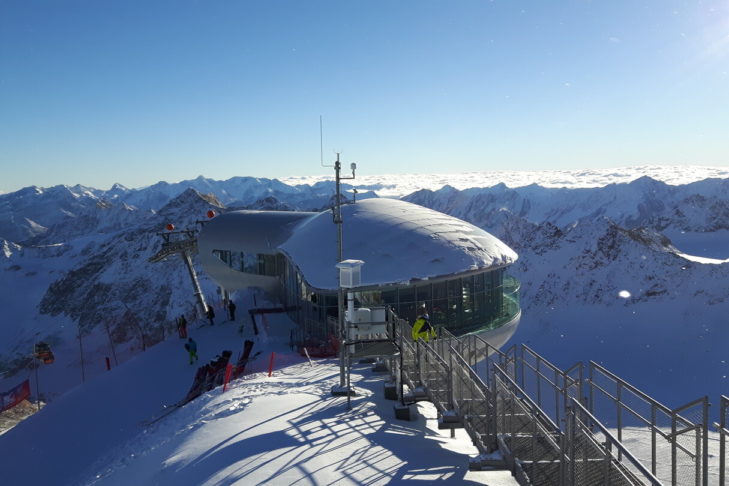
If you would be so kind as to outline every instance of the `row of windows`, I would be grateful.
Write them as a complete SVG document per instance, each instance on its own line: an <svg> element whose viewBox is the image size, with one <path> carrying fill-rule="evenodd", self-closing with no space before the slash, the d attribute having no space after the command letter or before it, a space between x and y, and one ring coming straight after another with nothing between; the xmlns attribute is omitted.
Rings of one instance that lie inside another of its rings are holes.
<svg viewBox="0 0 729 486"><path fill-rule="evenodd" d="M413 323L424 304L432 323L437 326L444 326L456 334L461 334L478 329L499 326L518 312L518 289L510 287L515 281L508 276L509 284L504 286L504 269L497 269L476 274L433 283L425 282L405 287L361 292L355 292L356 304L363 306L390 305L399 316ZM337 293L312 292L298 274L291 266L287 266L286 287L287 291L286 304L297 308L293 317L298 322L320 322L323 330L328 328L328 318L337 319Z"/></svg>
<svg viewBox="0 0 729 486"><path fill-rule="evenodd" d="M285 263L283 256L257 253L234 252L226 250L213 250L213 254L234 270L257 275L278 276L283 274Z"/></svg>
<svg viewBox="0 0 729 486"><path fill-rule="evenodd" d="M446 327L457 335L483 328L496 327L505 322L504 317L512 317L518 310L518 294L505 286L504 269L495 269L471 275L437 282L424 281L405 287L355 292L355 297L358 306L390 305L399 316L413 323L424 306L434 325ZM331 332L331 319L336 320L338 313L336 292L316 292L310 289L297 270L281 255L260 254L214 250L214 254L230 267L241 272L259 275L278 276L282 279L284 304L294 309L291 317L300 324L315 328L324 336Z"/></svg>

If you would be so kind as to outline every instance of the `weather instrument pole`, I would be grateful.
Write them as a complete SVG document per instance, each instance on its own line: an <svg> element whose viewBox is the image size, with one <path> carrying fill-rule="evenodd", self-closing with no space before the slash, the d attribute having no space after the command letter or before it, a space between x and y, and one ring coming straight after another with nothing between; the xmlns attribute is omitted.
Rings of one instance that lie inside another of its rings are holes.
<svg viewBox="0 0 729 486"><path fill-rule="evenodd" d="M355 179L356 164L352 163L350 167L352 172L351 177L341 177L341 170L340 153L336 152L336 160L333 166L335 170L335 203L333 208L334 216L334 222L337 226L337 263L343 262L343 221L341 209L341 181ZM346 353L346 332L344 326L344 291L341 285L341 280L338 273L338 290L337 294L338 298L338 331L340 339L340 381L339 388L349 393L347 386L345 364L347 356ZM320 129L321 165L324 167L332 167L323 163L323 140L322 119L320 115Z"/></svg>

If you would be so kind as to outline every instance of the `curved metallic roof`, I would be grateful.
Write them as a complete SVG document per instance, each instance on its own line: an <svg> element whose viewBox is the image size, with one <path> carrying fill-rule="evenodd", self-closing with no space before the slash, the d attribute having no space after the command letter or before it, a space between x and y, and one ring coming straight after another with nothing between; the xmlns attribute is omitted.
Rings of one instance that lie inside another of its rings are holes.
<svg viewBox="0 0 729 486"><path fill-rule="evenodd" d="M413 280L435 278L481 269L501 267L512 263L519 257L508 246L487 232L471 224L439 212L400 200L380 198L373 198L342 206L343 218L343 259L356 259L365 261L361 271L362 286L404 283ZM320 289L337 289L337 232L330 210L301 221L280 248L298 267L309 284Z"/></svg>
<svg viewBox="0 0 729 486"><path fill-rule="evenodd" d="M290 237L295 226L302 220L320 214L309 212L275 211L256 211L245 210L229 212L218 216L211 220L207 221L198 238L198 247L201 255L212 254L212 250L246 251L252 253L265 253L272 254L278 252L278 247Z"/></svg>
<svg viewBox="0 0 729 486"><path fill-rule="evenodd" d="M451 216L397 199L373 198L342 206L343 220L343 259L356 259L365 261L361 271L362 286L395 284L440 277L508 265L517 259L517 254L502 242L482 229ZM338 287L337 252L337 230L331 210L318 213L264 211L234 211L217 217L206 224L198 239L198 246L202 263L214 279L219 272L221 278L228 273L219 259L212 255L212 250L224 250L271 254L282 252L296 265L309 285L322 290L334 290ZM232 275L222 279L228 281Z"/></svg>

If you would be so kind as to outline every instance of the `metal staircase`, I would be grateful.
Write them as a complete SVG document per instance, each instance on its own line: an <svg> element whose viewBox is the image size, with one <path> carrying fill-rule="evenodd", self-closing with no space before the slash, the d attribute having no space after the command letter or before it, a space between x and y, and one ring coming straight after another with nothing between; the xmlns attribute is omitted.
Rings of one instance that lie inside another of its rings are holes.
<svg viewBox="0 0 729 486"><path fill-rule="evenodd" d="M708 398L704 397L677 409L669 409L595 363L578 363L564 372L524 345L514 346L505 352L498 351L476 335L457 337L442 328L437 339L428 343L410 339L410 327L406 321L397 319L392 327L392 340L400 352L388 357L393 382L403 391L397 396L404 404L426 399L433 403L439 414L439 429L464 428L481 454L470 463L472 470L492 465L487 456L494 451L500 451L507 466L522 485L558 486L575 485L685 485L708 486ZM625 434L641 432L649 445L650 453L638 459L624 444ZM722 444L727 440L726 417L729 400L722 396L723 423L717 426ZM726 460L724 447L721 453L722 469Z"/></svg>

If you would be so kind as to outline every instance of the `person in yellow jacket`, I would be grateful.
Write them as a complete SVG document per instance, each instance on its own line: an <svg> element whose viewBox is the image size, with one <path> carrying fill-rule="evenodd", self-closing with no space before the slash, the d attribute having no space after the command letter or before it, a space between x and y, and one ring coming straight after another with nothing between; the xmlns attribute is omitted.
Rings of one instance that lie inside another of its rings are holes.
<svg viewBox="0 0 729 486"><path fill-rule="evenodd" d="M435 330L430 323L428 313L423 314L418 316L412 327L412 337L413 341L417 341L418 339L422 339L429 343L430 337L435 338L436 334Z"/></svg>

